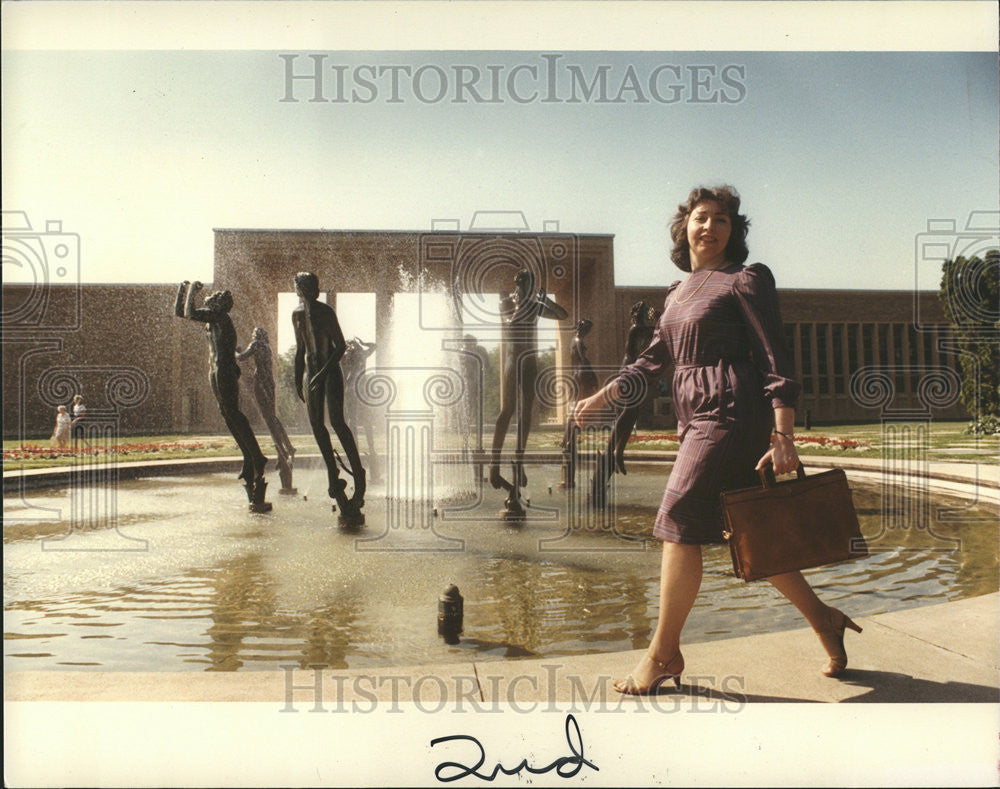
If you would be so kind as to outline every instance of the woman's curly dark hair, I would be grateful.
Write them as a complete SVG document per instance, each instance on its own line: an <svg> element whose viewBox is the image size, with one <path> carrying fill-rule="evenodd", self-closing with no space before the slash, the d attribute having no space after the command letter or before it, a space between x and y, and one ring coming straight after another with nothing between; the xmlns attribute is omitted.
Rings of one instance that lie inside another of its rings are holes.
<svg viewBox="0 0 1000 789"><path fill-rule="evenodd" d="M670 257L676 266L686 272L691 272L690 251L687 236L687 225L689 217L698 203L705 201L713 201L719 203L729 215L731 223L731 233L725 252L726 260L733 263L743 263L749 255L746 239L750 223L747 216L739 213L740 197L735 188L727 185L722 185L714 188L698 187L691 191L685 203L680 204L670 226L670 233L673 245Z"/></svg>

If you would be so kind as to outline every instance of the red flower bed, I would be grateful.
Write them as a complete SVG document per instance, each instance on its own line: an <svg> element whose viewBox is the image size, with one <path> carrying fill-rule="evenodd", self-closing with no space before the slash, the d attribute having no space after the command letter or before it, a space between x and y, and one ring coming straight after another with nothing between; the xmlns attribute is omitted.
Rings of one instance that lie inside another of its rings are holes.
<svg viewBox="0 0 1000 789"><path fill-rule="evenodd" d="M858 440L842 438L819 436L803 436L799 435L795 437L795 445L807 445L811 444L826 447L844 449L871 448L871 442L866 440Z"/></svg>
<svg viewBox="0 0 1000 789"><path fill-rule="evenodd" d="M24 444L17 448L3 450L3 461L41 458L50 459L62 457L71 458L79 456L122 456L132 454L163 452L192 452L205 449L221 448L226 444L216 441L176 441L168 442L131 443L101 446L96 443L90 447L82 446L75 450L69 447L63 448L52 446L43 446L31 444Z"/></svg>
<svg viewBox="0 0 1000 789"><path fill-rule="evenodd" d="M871 442L851 439L830 437L816 435L804 436L800 434L795 437L795 445L800 446L807 446L811 445L831 448L848 449L866 449L871 447ZM678 434L670 433L657 434L637 435L631 436L628 443L661 442L679 442Z"/></svg>
<svg viewBox="0 0 1000 789"><path fill-rule="evenodd" d="M629 443L654 442L678 442L679 438L677 434L664 433L660 434L636 435L630 436Z"/></svg>

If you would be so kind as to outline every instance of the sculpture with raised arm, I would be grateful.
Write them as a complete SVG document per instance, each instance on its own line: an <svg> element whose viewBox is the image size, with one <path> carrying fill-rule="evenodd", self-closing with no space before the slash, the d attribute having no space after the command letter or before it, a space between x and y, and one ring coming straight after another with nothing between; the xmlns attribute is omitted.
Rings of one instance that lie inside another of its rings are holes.
<svg viewBox="0 0 1000 789"><path fill-rule="evenodd" d="M311 427L327 468L329 496L335 499L340 509L339 521L346 526L358 526L364 523L363 507L366 479L354 437L344 418L344 379L339 363L347 347L334 309L319 300L319 283L315 273L301 272L294 276L295 290L301 301L291 315L296 338L295 383L298 397L306 403ZM347 457L355 488L351 500L346 497L346 481L339 477L338 463L325 422L325 410Z"/></svg>
<svg viewBox="0 0 1000 789"><path fill-rule="evenodd" d="M518 490L528 482L523 467L523 454L530 428L537 376L537 320L541 317L562 321L568 317L566 310L547 297L543 288L536 291L534 274L529 269L522 269L514 277L515 290L501 298L502 345L501 410L494 430L489 482L496 489L504 489L508 495L502 515L505 519L515 520L525 517ZM517 411L518 423L512 483L502 477L499 468L501 452L511 418Z"/></svg>
<svg viewBox="0 0 1000 789"><path fill-rule="evenodd" d="M292 467L295 450L282 423L276 414L275 403L275 384L272 367L273 357L266 330L260 327L254 327L251 344L244 350L237 348L236 361L254 360L253 389L255 401L272 437L277 455L277 468L282 486L278 493L291 494L297 492L292 485Z"/></svg>
<svg viewBox="0 0 1000 789"><path fill-rule="evenodd" d="M235 357L236 347L236 331L229 314L233 304L232 294L227 290L214 292L205 299L203 308L194 308L194 300L203 287L202 283L183 281L178 288L174 310L176 316L204 323L209 340L210 356L209 379L221 413L243 456L243 464L239 478L243 479L252 512L263 513L271 510L271 504L265 501L266 483L263 472L267 461L261 450L247 418L240 410L238 385L240 369Z"/></svg>

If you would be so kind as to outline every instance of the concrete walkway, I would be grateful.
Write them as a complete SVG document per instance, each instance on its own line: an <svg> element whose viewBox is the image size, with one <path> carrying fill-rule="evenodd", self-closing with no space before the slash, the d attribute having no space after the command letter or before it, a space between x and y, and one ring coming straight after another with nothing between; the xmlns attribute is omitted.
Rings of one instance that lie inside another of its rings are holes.
<svg viewBox="0 0 1000 789"><path fill-rule="evenodd" d="M665 686L655 698L621 697L610 688L610 680L627 674L643 653L639 651L537 660L488 660L433 666L347 670L286 669L277 671L117 673L82 671L9 672L4 676L6 701L256 701L308 710L319 702L328 708L359 703L369 709L374 697L385 703L414 701L430 709L445 701L459 703L470 709L498 708L502 705L558 704L581 708L626 705L723 705L736 709L747 703L776 702L992 702L999 702L998 677L1000 670L1000 592L974 598L858 619L864 633L847 632L848 670L837 680L819 674L826 657L812 631L803 629L685 645L686 670L680 691Z"/></svg>

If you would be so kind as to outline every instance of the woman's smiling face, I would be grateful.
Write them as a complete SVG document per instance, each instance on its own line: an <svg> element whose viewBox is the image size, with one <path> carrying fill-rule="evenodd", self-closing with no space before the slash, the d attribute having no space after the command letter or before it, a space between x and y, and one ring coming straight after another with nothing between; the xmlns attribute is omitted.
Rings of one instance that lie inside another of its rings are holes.
<svg viewBox="0 0 1000 789"><path fill-rule="evenodd" d="M725 261L725 251L730 237L732 226L729 214L720 203L713 201L703 201L696 204L688 219L687 235L692 265L692 269L710 267L714 268L719 266Z"/></svg>

